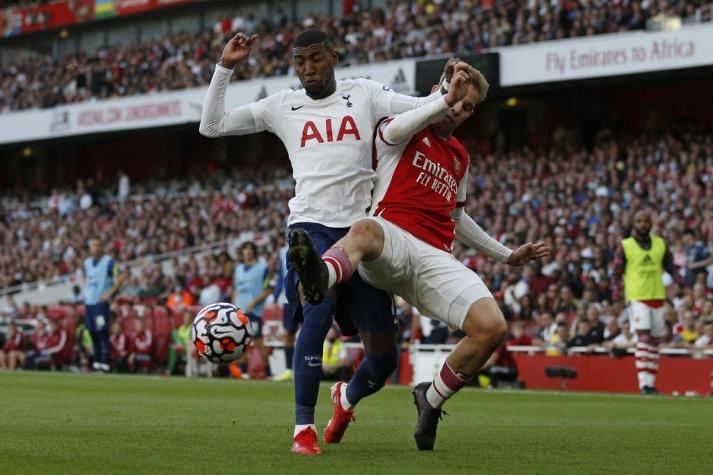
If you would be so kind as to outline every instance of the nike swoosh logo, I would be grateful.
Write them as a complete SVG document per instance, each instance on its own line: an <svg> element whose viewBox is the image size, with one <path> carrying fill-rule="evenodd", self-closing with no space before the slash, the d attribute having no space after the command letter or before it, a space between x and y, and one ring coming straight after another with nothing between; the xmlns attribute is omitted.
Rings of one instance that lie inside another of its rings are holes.
<svg viewBox="0 0 713 475"><path fill-rule="evenodd" d="M308 364L308 366L313 367L317 367L321 366L321 362L309 361Z"/></svg>
<svg viewBox="0 0 713 475"><path fill-rule="evenodd" d="M291 110L294 111L295 111L305 106L303 105L297 107L291 106Z"/></svg>

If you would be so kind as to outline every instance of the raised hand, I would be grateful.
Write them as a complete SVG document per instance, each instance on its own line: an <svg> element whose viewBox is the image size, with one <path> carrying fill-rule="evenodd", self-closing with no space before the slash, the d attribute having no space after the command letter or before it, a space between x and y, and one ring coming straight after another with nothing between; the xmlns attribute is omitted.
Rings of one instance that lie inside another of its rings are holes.
<svg viewBox="0 0 713 475"><path fill-rule="evenodd" d="M521 266L532 260L540 259L546 257L550 254L550 250L544 242L534 243L529 242L521 246L513 252L507 262L508 265L513 266Z"/></svg>
<svg viewBox="0 0 713 475"><path fill-rule="evenodd" d="M233 38L231 38L224 48L219 65L232 70L238 63L243 61L250 53L253 43L258 37L258 35L253 35L249 37L243 33L238 32Z"/></svg>
<svg viewBox="0 0 713 475"><path fill-rule="evenodd" d="M465 62L459 61L454 66L454 73L457 72L463 72L467 74L473 78L475 78L477 70L472 66L469 64Z"/></svg>
<svg viewBox="0 0 713 475"><path fill-rule="evenodd" d="M456 103L465 97L468 91L469 81L469 77L467 73L462 71L456 71L453 76L449 90L444 99L449 107L453 107Z"/></svg>
<svg viewBox="0 0 713 475"><path fill-rule="evenodd" d="M456 64L461 62L459 58L453 57L448 60L444 67L444 71L441 77L439 84L441 84L445 81L452 82L453 72L454 74Z"/></svg>

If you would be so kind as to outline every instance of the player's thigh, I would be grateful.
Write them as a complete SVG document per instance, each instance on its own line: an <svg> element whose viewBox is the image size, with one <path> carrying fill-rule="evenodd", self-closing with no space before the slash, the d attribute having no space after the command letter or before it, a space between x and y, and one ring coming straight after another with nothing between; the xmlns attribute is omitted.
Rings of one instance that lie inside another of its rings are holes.
<svg viewBox="0 0 713 475"><path fill-rule="evenodd" d="M299 324L296 313L295 304L288 301L283 304L283 327L285 331L293 335L297 333L298 328Z"/></svg>
<svg viewBox="0 0 713 475"><path fill-rule="evenodd" d="M642 331L651 331L652 327L652 315L651 308L647 305L640 302L632 301L629 306L629 315L631 330L635 332Z"/></svg>
<svg viewBox="0 0 713 475"><path fill-rule="evenodd" d="M650 332L651 336L658 338L663 337L665 333L665 310L664 306L659 308L650 308L651 316L651 330Z"/></svg>
<svg viewBox="0 0 713 475"><path fill-rule="evenodd" d="M383 230L384 236L383 248L380 256L374 260L364 261L359 265L358 272L364 281L370 285L386 291L398 294L403 291L402 285L406 283L413 258L413 253L408 239L410 235L391 223L381 218L367 218L379 224Z"/></svg>
<svg viewBox="0 0 713 475"><path fill-rule="evenodd" d="M478 275L449 254L432 248L434 250L424 254L418 265L415 283L415 295L409 297L416 300L416 306L423 315L446 323L449 327L463 330L463 324L474 302L487 298L492 299L492 295Z"/></svg>
<svg viewBox="0 0 713 475"><path fill-rule="evenodd" d="M91 332L97 332L109 328L110 310L109 302L101 302L101 303L85 306L85 315L84 319L85 327Z"/></svg>
<svg viewBox="0 0 713 475"><path fill-rule="evenodd" d="M480 287L470 287L463 292L462 297L464 301L470 301L471 303L462 326L462 329L468 336L501 339L507 335L507 323L495 299L491 296L484 293Z"/></svg>
<svg viewBox="0 0 713 475"><path fill-rule="evenodd" d="M397 331L397 324L393 297L390 293L368 284L357 271L349 281L339 285L337 289L336 318L342 332L350 336L358 333L364 333L386 335L394 335Z"/></svg>
<svg viewBox="0 0 713 475"><path fill-rule="evenodd" d="M398 330L392 293L401 294L406 290L404 286L409 284L409 271L412 255L405 232L391 223L380 218L367 218L379 224L384 232L383 248L380 256L374 260L362 262L350 281L338 287L337 318L344 312L348 312L357 329L368 340L364 343L369 346L369 351L380 352L388 350L387 346L393 347L394 341L393 336Z"/></svg>

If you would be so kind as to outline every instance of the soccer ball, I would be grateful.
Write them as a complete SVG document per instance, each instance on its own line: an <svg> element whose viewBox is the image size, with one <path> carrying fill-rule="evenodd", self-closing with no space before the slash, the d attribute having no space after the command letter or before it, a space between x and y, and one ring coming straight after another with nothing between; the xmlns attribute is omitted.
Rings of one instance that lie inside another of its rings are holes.
<svg viewBox="0 0 713 475"><path fill-rule="evenodd" d="M229 363L238 359L244 355L252 339L249 329L249 321L247 316L237 307L229 303L216 303L204 307L195 317L191 331L191 339L197 352L206 359L214 363Z"/></svg>

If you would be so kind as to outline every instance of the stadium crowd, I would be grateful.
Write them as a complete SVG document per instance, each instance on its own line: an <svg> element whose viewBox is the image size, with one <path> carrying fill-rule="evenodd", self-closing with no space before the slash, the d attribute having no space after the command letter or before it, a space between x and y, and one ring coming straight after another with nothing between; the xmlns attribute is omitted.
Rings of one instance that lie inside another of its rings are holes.
<svg viewBox="0 0 713 475"><path fill-rule="evenodd" d="M655 232L666 239L678 272L668 276L668 334L662 345L693 348L713 346L713 135L702 130L673 126L631 137L604 130L596 138L592 149L579 145L573 130L558 129L546 150L524 148L507 152L486 150L466 140L472 159L467 210L487 231L512 247L526 241L544 240L554 252L548 260L521 268L507 268L455 243L454 255L480 275L496 297L512 327L512 344L541 344L549 354L561 354L573 346L624 348L634 343L626 321L620 286L612 272L614 253L620 239L629 233L633 211L647 205L656 211ZM263 170L237 175L216 174L202 180L133 186L131 193L117 199L115 188L100 188L89 182L79 182L73 192L58 190L46 199L44 209L15 207L5 211L0 222L0 287L68 274L75 279L89 238L102 235L119 262L216 242L253 240L274 273L277 268L277 251L284 242L284 225L292 184L285 171L267 164ZM223 245L221 252L169 259L169 265L139 265L119 294L134 305L159 305L178 325L182 310L229 298L237 253ZM434 322L418 318L414 309L399 305L404 341L451 342L459 336ZM13 302L9 295L0 307L0 315L8 323L22 316L41 321L42 310Z"/></svg>
<svg viewBox="0 0 713 475"><path fill-rule="evenodd" d="M103 98L180 89L208 84L215 63L227 39L235 30L260 35L260 41L250 60L236 70L234 80L290 74L290 43L297 33L307 27L318 27L329 33L334 40L343 65L443 54L462 55L479 52L487 48L640 29L645 28L648 19L673 16L687 18L692 16L704 0L612 1L577 1L533 0L528 2L502 1L473 2L468 0L424 0L420 1L392 1L387 9L364 10L357 7L340 18L311 14L299 20L291 20L281 8L271 18L259 19L251 14L224 19L210 29L193 34L178 32L161 39L100 48L94 52L61 57L22 55L2 64L0 68L0 113Z"/></svg>
<svg viewBox="0 0 713 475"><path fill-rule="evenodd" d="M269 177L243 170L233 177L214 177L201 182L171 183L147 183L140 186L125 200L116 195L106 195L114 191L95 188L91 181L79 181L74 190L54 190L43 209L15 207L4 215L0 225L0 288L41 280L55 280L63 275L80 271L86 241L97 234L104 237L120 262L219 242L231 238L251 236L258 232L281 234L287 212L287 201L293 192L291 180L284 180L286 170L271 170ZM152 194L143 194L150 189Z"/></svg>

